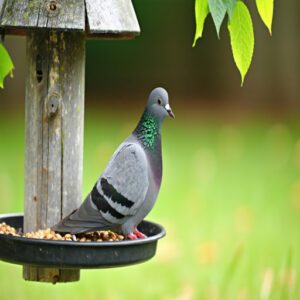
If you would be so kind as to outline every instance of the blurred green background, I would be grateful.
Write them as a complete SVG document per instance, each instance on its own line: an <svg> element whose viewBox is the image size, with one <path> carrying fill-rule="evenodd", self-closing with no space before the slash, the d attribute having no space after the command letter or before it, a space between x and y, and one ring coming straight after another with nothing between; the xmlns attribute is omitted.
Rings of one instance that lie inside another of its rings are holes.
<svg viewBox="0 0 300 300"><path fill-rule="evenodd" d="M179 0L149 1L135 0L134 3L142 31L141 36L131 41L91 41L87 42L85 136L84 147L84 176L83 197L88 193L115 149L134 127L145 105L147 95L154 86L163 86L168 89L176 119L165 121L163 132L164 178L158 201L148 218L164 225L168 235L160 241L156 257L147 263L131 267L105 270L81 271L81 282L55 285L22 281L21 267L0 262L0 299L181 299L235 299L242 300L263 299L300 299L300 236L300 128L299 119L300 45L297 33L300 21L297 15L300 5L298 1L275 1L275 12L272 38L259 19L253 1L244 1L249 5L254 19L256 46L253 60L243 88L232 58L226 26L222 26L221 41L217 39L211 18L207 19L203 37L193 50L192 45L194 31L194 1ZM16 65L15 78L6 80L6 89L0 92L0 213L23 211L24 145L24 114L25 38L6 37L6 43Z"/></svg>

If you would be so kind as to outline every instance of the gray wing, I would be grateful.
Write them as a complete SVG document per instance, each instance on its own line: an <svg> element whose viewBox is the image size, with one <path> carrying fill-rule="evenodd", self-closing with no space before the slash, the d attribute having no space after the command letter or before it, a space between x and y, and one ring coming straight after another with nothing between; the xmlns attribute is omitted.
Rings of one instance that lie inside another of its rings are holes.
<svg viewBox="0 0 300 300"><path fill-rule="evenodd" d="M145 199L149 187L148 172L148 163L145 152L139 144L133 143L123 143L116 151L111 159L104 172L95 185L93 189L79 208L52 227L55 231L62 232L70 232L74 234L82 232L106 229L112 229L117 227L126 222L127 219L134 215Z"/></svg>
<svg viewBox="0 0 300 300"><path fill-rule="evenodd" d="M136 143L126 143L121 145L119 149L115 153L105 170L103 174L98 181L96 187L96 191L92 192L91 197L93 202L99 209L104 219L113 224L123 224L130 216L134 215L144 201L149 187L148 168L148 162L143 147Z"/></svg>
<svg viewBox="0 0 300 300"><path fill-rule="evenodd" d="M59 232L75 234L99 230L103 230L114 229L114 226L103 219L98 210L96 206L92 203L91 198L91 194L89 194L85 200L79 208L71 213L63 219L58 223L52 226L52 230Z"/></svg>

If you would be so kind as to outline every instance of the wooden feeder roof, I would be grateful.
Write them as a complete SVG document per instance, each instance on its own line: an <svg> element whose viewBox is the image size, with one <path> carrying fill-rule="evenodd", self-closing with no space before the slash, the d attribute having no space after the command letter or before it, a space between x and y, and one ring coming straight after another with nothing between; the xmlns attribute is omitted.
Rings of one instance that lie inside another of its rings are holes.
<svg viewBox="0 0 300 300"><path fill-rule="evenodd" d="M51 29L67 31L78 31L86 32L86 35L91 38L97 37L126 38L134 37L140 33L140 29L131 0L37 0L19 0L15 1L9 0L0 0L0 28L4 29L7 34L25 35L28 29Z"/></svg>

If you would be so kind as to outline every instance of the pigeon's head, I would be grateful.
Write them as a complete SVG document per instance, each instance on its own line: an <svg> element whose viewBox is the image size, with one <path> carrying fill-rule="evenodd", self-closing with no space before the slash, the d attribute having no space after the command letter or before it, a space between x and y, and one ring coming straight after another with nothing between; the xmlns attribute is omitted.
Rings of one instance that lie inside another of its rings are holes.
<svg viewBox="0 0 300 300"><path fill-rule="evenodd" d="M169 99L167 91L163 88L160 87L153 89L149 96L147 106L148 110L158 117L158 118L162 120L163 119L167 116L169 116L173 118L175 118L175 116L169 104Z"/></svg>

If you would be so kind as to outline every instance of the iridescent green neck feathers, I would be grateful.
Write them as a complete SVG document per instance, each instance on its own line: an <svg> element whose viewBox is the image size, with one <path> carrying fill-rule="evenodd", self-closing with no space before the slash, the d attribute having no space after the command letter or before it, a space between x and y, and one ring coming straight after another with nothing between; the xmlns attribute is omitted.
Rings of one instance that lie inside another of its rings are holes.
<svg viewBox="0 0 300 300"><path fill-rule="evenodd" d="M146 110L143 114L140 121L137 126L134 132L134 133L140 141L144 146L146 148L152 149L152 150L156 148L158 141L160 141L161 121L154 115L148 111Z"/></svg>

